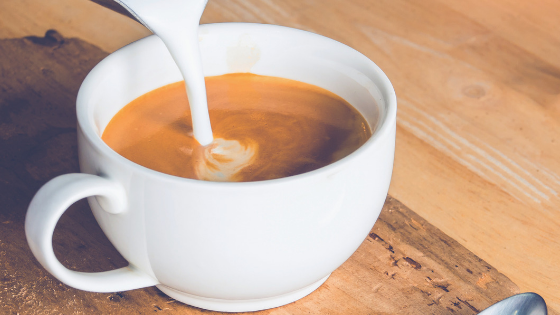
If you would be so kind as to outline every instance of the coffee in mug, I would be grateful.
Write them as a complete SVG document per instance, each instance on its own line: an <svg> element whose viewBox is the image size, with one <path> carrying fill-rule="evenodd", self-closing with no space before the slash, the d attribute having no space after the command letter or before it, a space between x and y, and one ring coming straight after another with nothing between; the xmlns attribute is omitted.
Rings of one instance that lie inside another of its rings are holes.
<svg viewBox="0 0 560 315"><path fill-rule="evenodd" d="M193 136L191 117L183 81L167 85L144 94L127 105L114 116L101 137L112 149L133 162L154 170L181 177L213 181L259 181L291 176L314 170L341 159L357 149L371 136L370 128L360 113L344 100L333 93L313 85L282 78L243 73L206 77L206 83L210 116L215 139L210 145L201 146Z"/></svg>

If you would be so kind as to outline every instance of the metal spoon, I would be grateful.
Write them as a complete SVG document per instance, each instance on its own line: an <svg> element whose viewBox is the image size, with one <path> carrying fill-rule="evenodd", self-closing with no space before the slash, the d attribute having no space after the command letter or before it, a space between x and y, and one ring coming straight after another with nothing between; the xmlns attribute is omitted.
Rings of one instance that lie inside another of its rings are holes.
<svg viewBox="0 0 560 315"><path fill-rule="evenodd" d="M126 9L136 20L151 31L155 33L153 29L151 29L149 25L143 21L137 13L132 9L128 3L129 1L118 0L114 0L114 2L116 2Z"/></svg>
<svg viewBox="0 0 560 315"><path fill-rule="evenodd" d="M491 306L478 314L480 315L547 315L547 308L544 299L538 294L528 292L530 293L523 293L512 296L501 301Z"/></svg>

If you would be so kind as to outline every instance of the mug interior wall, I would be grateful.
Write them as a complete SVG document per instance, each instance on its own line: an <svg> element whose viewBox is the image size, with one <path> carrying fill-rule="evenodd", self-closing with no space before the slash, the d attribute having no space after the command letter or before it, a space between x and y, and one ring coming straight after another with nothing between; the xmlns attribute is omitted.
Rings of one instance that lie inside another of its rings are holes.
<svg viewBox="0 0 560 315"><path fill-rule="evenodd" d="M269 25L233 24L229 28L222 24L201 26L199 34L205 76L211 76L237 72L248 72L297 80L324 88L342 97L358 110L368 122L373 132L380 127L386 113L386 101L389 96L385 82L381 82L378 67L372 67L372 62L356 51L333 40L307 32ZM81 97L88 102L88 108L96 133L100 136L112 117L124 106L139 96L159 87L182 80L181 74L160 39L155 36L150 36L128 46L109 56L92 71L93 80L98 81Z"/></svg>

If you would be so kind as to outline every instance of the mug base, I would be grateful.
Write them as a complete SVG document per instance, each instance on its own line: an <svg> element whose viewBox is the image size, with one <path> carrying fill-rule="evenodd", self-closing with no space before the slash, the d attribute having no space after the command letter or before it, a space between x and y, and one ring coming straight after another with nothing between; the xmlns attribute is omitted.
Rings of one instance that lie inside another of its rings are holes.
<svg viewBox="0 0 560 315"><path fill-rule="evenodd" d="M167 295L183 303L200 308L213 311L228 312L243 312L264 310L285 305L300 299L306 296L314 291L326 281L331 274L310 285L298 290L278 296L268 298L244 300L236 300L216 299L197 296L176 290L160 284L155 286Z"/></svg>

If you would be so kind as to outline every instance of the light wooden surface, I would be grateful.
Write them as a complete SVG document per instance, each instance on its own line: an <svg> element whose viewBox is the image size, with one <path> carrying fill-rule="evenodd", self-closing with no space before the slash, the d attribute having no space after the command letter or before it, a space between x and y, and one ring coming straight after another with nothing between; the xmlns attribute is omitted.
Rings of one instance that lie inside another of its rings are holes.
<svg viewBox="0 0 560 315"><path fill-rule="evenodd" d="M396 158L390 194L513 280L524 291L533 291L543 295L551 308L560 309L560 154L560 1L471 0L461 1L428 0L424 1L316 0L211 0L201 22L241 21L278 24L312 31L335 39L354 47L376 62L387 74L395 86L399 104ZM149 34L141 25L86 0L0 0L0 38L41 35L49 28L55 28L67 37L77 36L110 52L129 42Z"/></svg>

